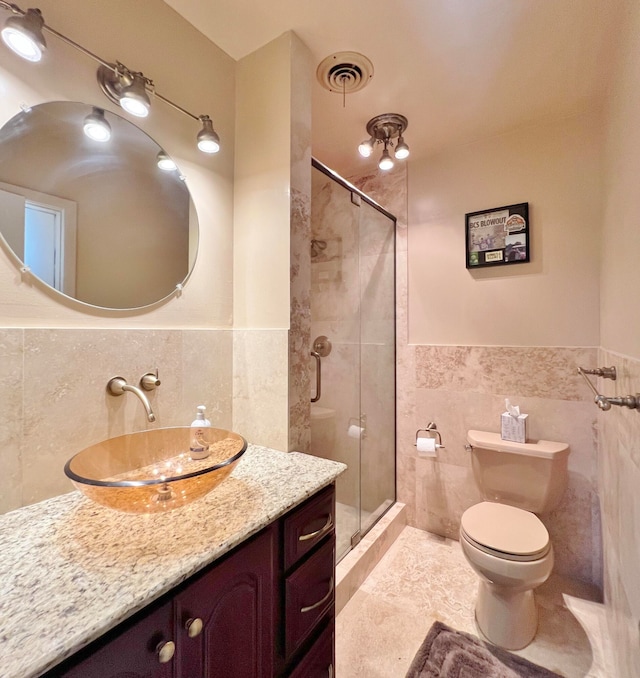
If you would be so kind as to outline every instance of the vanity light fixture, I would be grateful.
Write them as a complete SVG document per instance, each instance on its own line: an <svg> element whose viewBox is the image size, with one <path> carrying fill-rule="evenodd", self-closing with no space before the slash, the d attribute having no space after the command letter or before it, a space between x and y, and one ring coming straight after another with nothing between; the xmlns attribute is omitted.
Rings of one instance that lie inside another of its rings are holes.
<svg viewBox="0 0 640 678"><path fill-rule="evenodd" d="M217 153L220 148L220 140L213 127L211 119L208 115L195 115L157 92L152 80L140 72L133 71L120 62L110 63L46 24L39 9L31 8L25 11L16 5L5 0L0 0L0 9L8 10L11 14L1 32L4 42L19 56L33 62L39 62L46 47L43 31L48 32L100 64L97 74L98 81L105 95L112 101L131 114L140 117L147 117L151 107L151 97L161 101L203 125L197 136L197 144L199 149L206 153Z"/></svg>
<svg viewBox="0 0 640 678"><path fill-rule="evenodd" d="M173 171L177 170L177 166L173 159L169 156L163 151L159 151L157 155L157 164L158 168L164 171Z"/></svg>
<svg viewBox="0 0 640 678"><path fill-rule="evenodd" d="M93 107L92 113L88 114L84 119L83 130L86 136L95 141L104 142L108 141L111 137L111 127L105 117L104 110L96 107Z"/></svg>
<svg viewBox="0 0 640 678"><path fill-rule="evenodd" d="M409 123L405 116L394 113L385 113L372 118L367 124L366 128L369 138L360 143L358 150L363 157L370 157L376 144L384 144L384 148L378 165L381 170L386 171L394 167L394 162L388 150L394 147L393 139L397 138L394 155L397 160L406 159L409 155L409 148L404 139L403 134Z"/></svg>

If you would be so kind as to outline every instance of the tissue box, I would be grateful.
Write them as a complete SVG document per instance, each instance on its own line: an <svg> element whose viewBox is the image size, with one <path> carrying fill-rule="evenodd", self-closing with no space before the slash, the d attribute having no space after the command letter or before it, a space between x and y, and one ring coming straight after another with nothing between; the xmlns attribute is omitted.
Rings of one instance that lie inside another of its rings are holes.
<svg viewBox="0 0 640 678"><path fill-rule="evenodd" d="M501 414L501 439L521 443L525 443L527 439L527 414L521 414L517 417L512 416L508 411Z"/></svg>

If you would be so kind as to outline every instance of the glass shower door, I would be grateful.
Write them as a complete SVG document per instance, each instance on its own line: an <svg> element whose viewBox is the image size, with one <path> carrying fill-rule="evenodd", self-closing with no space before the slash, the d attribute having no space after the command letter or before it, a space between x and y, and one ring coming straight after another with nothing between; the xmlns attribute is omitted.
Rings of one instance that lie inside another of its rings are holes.
<svg viewBox="0 0 640 678"><path fill-rule="evenodd" d="M365 429L360 446L360 481L361 485L360 528L362 535L368 530L395 500L395 240L395 222L386 215L363 201L360 209L359 232L360 340L360 371L361 415Z"/></svg>
<svg viewBox="0 0 640 678"><path fill-rule="evenodd" d="M349 467L336 481L336 556L339 561L395 500L395 221L333 175L314 166L312 174L311 229L311 351L319 338L326 337L332 346L330 353L321 359L321 397L316 399L316 367L318 359L311 358L311 454L343 462Z"/></svg>

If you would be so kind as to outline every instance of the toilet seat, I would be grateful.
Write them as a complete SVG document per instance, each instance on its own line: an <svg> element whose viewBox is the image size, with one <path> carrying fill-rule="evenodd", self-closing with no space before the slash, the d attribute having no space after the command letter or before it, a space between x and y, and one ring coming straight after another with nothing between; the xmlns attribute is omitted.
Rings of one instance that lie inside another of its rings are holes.
<svg viewBox="0 0 640 678"><path fill-rule="evenodd" d="M507 505L493 502L482 502L467 509L461 517L461 535L472 545L480 550L505 560L529 562L543 558L549 552L551 545L547 529L537 516L530 512Z"/></svg>

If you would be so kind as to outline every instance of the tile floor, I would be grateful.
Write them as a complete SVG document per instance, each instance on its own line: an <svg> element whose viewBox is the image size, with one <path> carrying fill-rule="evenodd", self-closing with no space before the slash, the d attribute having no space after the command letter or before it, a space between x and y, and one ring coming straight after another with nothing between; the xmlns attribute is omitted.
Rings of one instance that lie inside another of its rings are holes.
<svg viewBox="0 0 640 678"><path fill-rule="evenodd" d="M340 678L404 678L412 659L434 621L439 620L459 630L478 635L473 610L477 584L476 576L468 565L457 542L442 538L411 527L405 527L393 545L337 617L336 628L336 675ZM569 678L610 678L612 674L604 671L609 662L600 647L601 635L599 623L602 606L590 601L596 600L598 592L591 586L552 575L549 581L536 591L540 613L539 631L533 643L518 653Z"/></svg>

